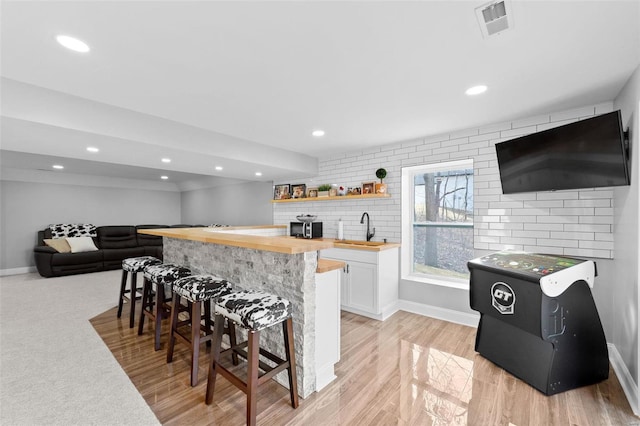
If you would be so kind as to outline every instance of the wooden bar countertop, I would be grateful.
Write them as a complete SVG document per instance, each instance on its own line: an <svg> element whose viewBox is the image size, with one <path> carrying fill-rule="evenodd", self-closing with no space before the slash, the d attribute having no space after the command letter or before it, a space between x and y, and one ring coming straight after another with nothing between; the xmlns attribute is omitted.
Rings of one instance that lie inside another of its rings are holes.
<svg viewBox="0 0 640 426"><path fill-rule="evenodd" d="M317 262L317 266L316 273L323 273L338 269L344 268L347 263L341 261L330 259L319 258Z"/></svg>
<svg viewBox="0 0 640 426"><path fill-rule="evenodd" d="M251 235L228 232L230 230L248 229L249 228L263 229L267 227L258 227L208 228L171 228L149 229L139 229L138 233L195 241L268 251L290 254L297 254L307 252L316 251L333 247L333 242L320 239L303 239L284 236L265 236Z"/></svg>
<svg viewBox="0 0 640 426"><path fill-rule="evenodd" d="M255 229L257 233L266 229L287 227L284 225L267 225L261 226L226 227L218 228L175 228L139 229L138 233L167 237L247 248L289 254L296 254L332 248L341 248L370 251L380 251L401 246L400 243L371 242L355 240L339 240L331 238L306 239L287 236L277 236L255 235L244 233Z"/></svg>

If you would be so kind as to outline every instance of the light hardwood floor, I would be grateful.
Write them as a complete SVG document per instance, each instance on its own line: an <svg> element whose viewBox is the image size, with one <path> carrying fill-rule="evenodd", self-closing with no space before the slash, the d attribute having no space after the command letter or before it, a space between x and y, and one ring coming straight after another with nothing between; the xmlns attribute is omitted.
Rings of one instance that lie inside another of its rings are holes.
<svg viewBox="0 0 640 426"><path fill-rule="evenodd" d="M343 312L342 316L341 359L336 368L337 379L324 389L301 401L297 410L291 408L287 389L272 381L259 389L258 406L258 424L269 425L509 425L525 426L552 425L640 425L640 418L634 416L613 371L608 380L596 385L581 388L548 397L486 360L474 351L475 329L401 311L382 322ZM245 395L219 376L213 405L207 406L204 402L209 353L201 357L199 386L189 387L189 352L185 345L177 344L172 365L166 363L166 324L161 351L154 352L151 328L142 336L137 336L136 329L128 329L128 314L117 320L115 308L91 319L93 325L161 422L167 425L242 425L245 419Z"/></svg>

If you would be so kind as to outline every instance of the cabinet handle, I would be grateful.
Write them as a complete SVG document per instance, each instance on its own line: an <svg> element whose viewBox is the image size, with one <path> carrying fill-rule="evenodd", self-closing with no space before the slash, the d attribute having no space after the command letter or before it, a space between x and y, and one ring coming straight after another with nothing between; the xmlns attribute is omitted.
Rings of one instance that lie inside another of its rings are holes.
<svg viewBox="0 0 640 426"><path fill-rule="evenodd" d="M349 273L349 264L347 264L346 267L346 272Z"/></svg>

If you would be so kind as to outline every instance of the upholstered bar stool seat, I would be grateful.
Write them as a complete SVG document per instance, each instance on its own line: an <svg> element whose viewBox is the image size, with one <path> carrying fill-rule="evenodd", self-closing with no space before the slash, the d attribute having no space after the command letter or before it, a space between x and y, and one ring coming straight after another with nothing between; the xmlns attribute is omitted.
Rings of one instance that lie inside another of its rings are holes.
<svg viewBox="0 0 640 426"><path fill-rule="evenodd" d="M154 350L160 350L161 320L168 317L171 309L169 302L171 299L172 283L179 279L191 275L191 270L185 267L169 263L146 266L144 270L144 279L141 314L138 330L138 335L142 335L144 327L144 319L147 315L155 325ZM152 290L155 284L155 292Z"/></svg>
<svg viewBox="0 0 640 426"><path fill-rule="evenodd" d="M192 275L173 281L173 289L172 310L169 343L167 349L167 363L172 362L176 338L189 346L191 351L191 386L196 386L198 382L199 349L201 344L212 340L211 300L215 300L221 296L231 293L232 288L229 282L221 278L211 275ZM181 334L179 330L180 325L190 323L190 335ZM189 321L179 321L179 312L189 311ZM204 335L200 334L202 330L202 304L205 308L204 323ZM187 302L186 308L180 303L183 297Z"/></svg>
<svg viewBox="0 0 640 426"><path fill-rule="evenodd" d="M293 329L291 314L292 309L289 301L276 295L257 291L240 291L219 297L215 304L214 344L210 363L205 403L212 404L216 378L218 372L247 395L246 425L256 425L257 402L257 387L285 369L288 371L291 406L297 409L298 401ZM220 363L222 332L225 317L229 322L230 332L236 334L232 323L247 329L248 341L232 347L227 350L239 354L247 359L247 378L245 382ZM284 360L259 346L260 331L281 324L283 328L285 356ZM260 361L260 354L274 363L274 368ZM263 374L259 375L259 370L264 370ZM247 347L246 353L242 348Z"/></svg>
<svg viewBox="0 0 640 426"><path fill-rule="evenodd" d="M142 288L137 288L137 273L144 271L144 268L148 266L163 263L158 259L151 256L143 256L124 259L122 262L122 278L121 282L117 317L120 319L124 302L127 301L130 303L130 316L129 327L133 329L135 321L135 307L138 291L142 291ZM131 284L130 289L126 289L126 285L128 273L131 273Z"/></svg>

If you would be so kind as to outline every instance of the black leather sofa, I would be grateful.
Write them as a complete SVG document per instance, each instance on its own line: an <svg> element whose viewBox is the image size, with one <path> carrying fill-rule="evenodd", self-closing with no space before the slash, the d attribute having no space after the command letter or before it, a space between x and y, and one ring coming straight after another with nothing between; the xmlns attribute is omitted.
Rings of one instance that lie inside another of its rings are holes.
<svg viewBox="0 0 640 426"><path fill-rule="evenodd" d="M152 256L162 259L162 237L137 233L137 229L201 226L199 225L140 225L136 226L101 226L96 228L97 236L92 238L98 250L78 253L61 253L45 244L43 240L52 237L50 228L38 232L38 244L34 249L35 262L39 274L44 277L53 277L117 269L121 268L122 260L129 257Z"/></svg>

